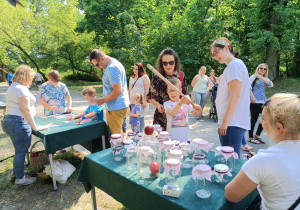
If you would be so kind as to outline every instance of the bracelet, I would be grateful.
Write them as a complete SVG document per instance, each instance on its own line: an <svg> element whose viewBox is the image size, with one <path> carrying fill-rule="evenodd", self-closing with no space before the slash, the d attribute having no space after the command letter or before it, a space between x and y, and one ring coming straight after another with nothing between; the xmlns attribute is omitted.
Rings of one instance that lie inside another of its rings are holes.
<svg viewBox="0 0 300 210"><path fill-rule="evenodd" d="M82 119L86 119L85 116L82 116Z"/></svg>

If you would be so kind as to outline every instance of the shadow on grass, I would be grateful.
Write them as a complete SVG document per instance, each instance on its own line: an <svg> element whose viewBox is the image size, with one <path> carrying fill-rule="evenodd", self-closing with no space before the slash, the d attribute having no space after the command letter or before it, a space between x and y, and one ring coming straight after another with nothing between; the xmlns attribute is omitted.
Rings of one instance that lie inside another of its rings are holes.
<svg viewBox="0 0 300 210"><path fill-rule="evenodd" d="M53 159L62 159L66 160L76 167L76 171L72 175L65 184L58 184L57 192L53 190L52 181L51 179L47 180L38 179L36 183L26 186L16 186L13 181L9 181L9 177L12 172L13 164L13 158L10 158L0 163L0 203L1 209L74 209L92 209L91 195L86 193L82 184L76 180L80 169L83 157L80 153L68 152L59 155L55 155ZM98 189L96 190L97 202L98 209L126 209L124 206L102 191ZM27 168L29 172L28 175L33 176L37 176L31 172L31 166Z"/></svg>

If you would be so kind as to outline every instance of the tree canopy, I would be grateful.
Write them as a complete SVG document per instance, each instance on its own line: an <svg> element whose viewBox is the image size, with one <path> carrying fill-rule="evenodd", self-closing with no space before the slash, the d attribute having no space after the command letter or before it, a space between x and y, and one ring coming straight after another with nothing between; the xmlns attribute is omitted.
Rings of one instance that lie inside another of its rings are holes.
<svg viewBox="0 0 300 210"><path fill-rule="evenodd" d="M154 64L160 51L167 47L171 47L179 54L182 64L181 69L186 73L187 79L191 80L201 66L207 66L208 70L215 69L219 75L225 66L219 64L211 58L209 48L215 39L221 37L226 37L233 43L234 49L241 52L240 58L245 62L250 73L254 72L258 64L266 62L269 66L271 79L283 75L290 76L300 76L298 69L300 62L299 54L300 50L300 23L299 19L300 13L299 1L271 0L170 0L163 1L153 0L63 0L24 0L20 1L25 8L19 6L13 7L5 0L0 0L0 64L12 69L21 63L27 63L42 73L46 73L50 69L57 69L62 72L67 71L73 72L74 78L80 75L88 75L100 81L103 72L90 65L88 55L92 49L99 48L111 56L121 61L127 70L127 75L131 74L133 63L138 62Z"/></svg>

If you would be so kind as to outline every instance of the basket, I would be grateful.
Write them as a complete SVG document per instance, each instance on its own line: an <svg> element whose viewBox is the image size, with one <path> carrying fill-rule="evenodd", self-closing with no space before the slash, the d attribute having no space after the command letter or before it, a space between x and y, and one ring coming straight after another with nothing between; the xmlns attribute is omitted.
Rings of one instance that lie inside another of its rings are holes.
<svg viewBox="0 0 300 210"><path fill-rule="evenodd" d="M51 177L44 172L45 167L44 167L38 171L37 172L37 177L40 179L47 180L51 178Z"/></svg>
<svg viewBox="0 0 300 210"><path fill-rule="evenodd" d="M34 152L33 153L33 149L37 143L41 143L42 142L41 140L36 142L32 145L30 152L30 161L31 167L33 172L37 172L45 167L43 166L49 164L49 160L47 156L46 155L45 150Z"/></svg>

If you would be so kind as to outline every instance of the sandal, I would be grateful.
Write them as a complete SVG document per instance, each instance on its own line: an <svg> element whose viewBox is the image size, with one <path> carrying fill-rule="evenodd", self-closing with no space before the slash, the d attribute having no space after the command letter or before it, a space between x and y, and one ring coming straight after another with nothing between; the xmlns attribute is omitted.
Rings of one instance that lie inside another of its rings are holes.
<svg viewBox="0 0 300 210"><path fill-rule="evenodd" d="M254 148L250 146L246 144L247 145L244 145L242 150L245 151L249 151L253 149Z"/></svg>
<svg viewBox="0 0 300 210"><path fill-rule="evenodd" d="M253 138L248 138L248 142L256 144L260 144L260 141L257 140Z"/></svg>
<svg viewBox="0 0 300 210"><path fill-rule="evenodd" d="M257 136L258 135L254 135L254 139L259 141L261 143L265 143L265 142L262 138Z"/></svg>
<svg viewBox="0 0 300 210"><path fill-rule="evenodd" d="M251 156L252 158L255 154L256 156L256 153L251 151L249 151L249 153Z"/></svg>

